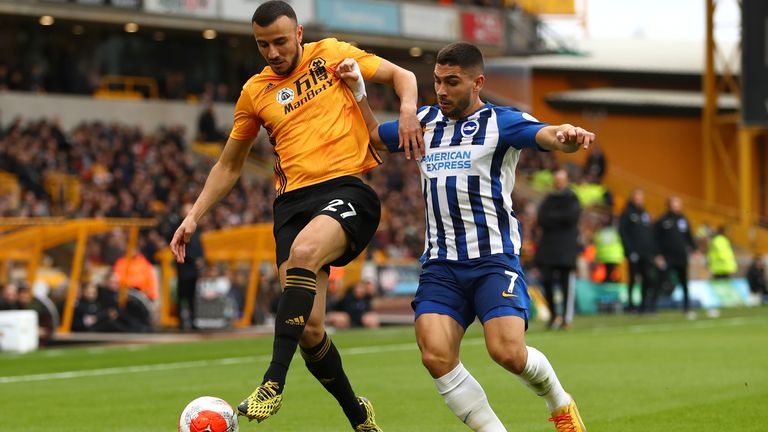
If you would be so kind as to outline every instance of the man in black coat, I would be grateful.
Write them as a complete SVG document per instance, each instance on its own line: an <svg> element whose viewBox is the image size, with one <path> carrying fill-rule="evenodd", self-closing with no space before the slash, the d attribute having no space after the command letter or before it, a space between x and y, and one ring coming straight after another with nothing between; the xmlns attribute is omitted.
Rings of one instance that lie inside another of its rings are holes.
<svg viewBox="0 0 768 432"><path fill-rule="evenodd" d="M188 245L184 263L175 262L177 271L177 292L178 298L177 309L179 320L179 328L183 330L191 328L196 328L195 320L196 316L196 309L195 304L197 288L197 283L205 263L203 246L200 237L200 232L196 231L191 237ZM187 203L182 207L182 215L185 216L191 208L191 204ZM187 311L186 316L182 313L185 307Z"/></svg>
<svg viewBox="0 0 768 432"><path fill-rule="evenodd" d="M763 303L768 301L768 284L766 280L766 274L765 263L761 255L755 255L747 271L746 277L752 294L756 297L758 303Z"/></svg>
<svg viewBox="0 0 768 432"><path fill-rule="evenodd" d="M534 260L540 271L542 285L552 313L549 327L554 328L560 323L564 329L570 328L573 312L573 300L572 289L569 285L571 271L575 269L577 256L580 249L578 238L579 234L578 225L581 209L578 197L568 186L568 176L565 170L558 170L554 175L555 191L547 195L538 210L537 222L541 234ZM554 300L554 289L557 284L562 289L563 297L562 314L560 314Z"/></svg>
<svg viewBox="0 0 768 432"><path fill-rule="evenodd" d="M628 310L636 310L642 313L648 310L654 311L655 307L654 303L656 287L653 278L655 253L654 234L650 216L644 207L644 192L639 189L635 189L630 196L630 200L620 216L619 231L624 249L625 255L629 261L628 300ZM641 299L638 309L634 307L632 297L634 283L639 276L641 280Z"/></svg>
<svg viewBox="0 0 768 432"><path fill-rule="evenodd" d="M695 317L690 310L688 283L688 254L696 249L689 222L682 212L682 201L679 197L673 196L668 199L668 211L655 222L654 229L654 236L657 247L656 263L661 273L660 278L662 284L666 287L672 284L671 277L674 272L683 289L683 310L689 318Z"/></svg>

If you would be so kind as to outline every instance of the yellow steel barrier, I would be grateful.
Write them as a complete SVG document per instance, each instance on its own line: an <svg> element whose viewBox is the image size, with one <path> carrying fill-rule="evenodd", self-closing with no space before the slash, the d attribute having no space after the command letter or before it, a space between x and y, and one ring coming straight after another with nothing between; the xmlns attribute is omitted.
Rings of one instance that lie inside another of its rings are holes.
<svg viewBox="0 0 768 432"><path fill-rule="evenodd" d="M26 263L27 267L27 278L30 285L34 280L44 250L76 240L76 247L71 272L70 281L63 310L61 323L57 331L64 333L70 333L75 303L78 293L86 244L88 236L107 232L115 228L130 228L129 242L126 252L126 258L131 258L135 249L139 228L155 226L157 221L145 219L92 219L66 220L54 218L0 218L0 228L22 227L16 230L8 232L0 237L0 262L16 261ZM119 289L120 306L123 307L127 298L127 286L122 282Z"/></svg>
<svg viewBox="0 0 768 432"><path fill-rule="evenodd" d="M156 100L159 96L157 81L153 78L140 76L106 75L100 78L100 86L95 93L95 96L100 97L125 98L132 99L143 98L143 94L136 88L143 88L147 90L149 98ZM120 90L114 90L112 86L117 86L121 88Z"/></svg>
<svg viewBox="0 0 768 432"><path fill-rule="evenodd" d="M79 207L81 198L80 187L80 182L77 176L61 174L47 174L44 179L44 187L47 193L50 195L55 206L60 209L64 209L68 203L72 209Z"/></svg>
<svg viewBox="0 0 768 432"><path fill-rule="evenodd" d="M10 203L11 207L17 207L20 202L20 188L18 178L13 174L2 171L0 171L0 197L10 197Z"/></svg>
<svg viewBox="0 0 768 432"><path fill-rule="evenodd" d="M250 325L254 310L254 306L258 290L261 263L266 261L274 263L275 259L275 248L271 224L258 224L205 233L201 236L206 260L211 263L222 262L233 264L241 262L249 262L251 267L248 284L246 290L244 309L242 318L235 323L235 327L245 327ZM170 280L175 271L173 262L174 257L168 248L159 252L156 256L161 265L162 272L161 285L161 291L164 299L170 299ZM164 301L161 306L160 324L164 326L178 326L178 318L171 315L170 301Z"/></svg>

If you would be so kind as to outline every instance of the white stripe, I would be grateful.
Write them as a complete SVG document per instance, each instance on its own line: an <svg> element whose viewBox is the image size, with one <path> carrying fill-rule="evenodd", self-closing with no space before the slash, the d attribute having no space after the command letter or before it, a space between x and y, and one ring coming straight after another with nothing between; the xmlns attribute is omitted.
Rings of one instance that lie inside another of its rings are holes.
<svg viewBox="0 0 768 432"><path fill-rule="evenodd" d="M494 254L499 253L503 253L503 246L500 235L498 218L492 196L492 191L490 177L488 173L480 178L480 183L479 188L481 196L482 205L485 215L489 233L491 253Z"/></svg>
<svg viewBox="0 0 768 432"><path fill-rule="evenodd" d="M432 191L430 181L426 180L427 201L427 205L425 211L429 220L430 242L429 240L428 246L430 249L430 253L427 259L433 259L437 258L437 233L438 233L436 220L436 216L433 211L429 211L433 208L431 207L432 199Z"/></svg>
<svg viewBox="0 0 768 432"><path fill-rule="evenodd" d="M511 216L513 205L511 197L515 182L515 168L519 159L520 151L513 148L510 148L505 155L502 163L500 180L502 188L503 203L505 212L510 216L509 234L513 245L514 253L520 254L521 248L521 237L519 231L519 221L515 218Z"/></svg>
<svg viewBox="0 0 768 432"><path fill-rule="evenodd" d="M466 236L465 236L468 258L476 258L480 256L478 234L477 227L474 222L474 217L468 191L468 175L457 176L457 184L456 186L462 221L463 219Z"/></svg>
<svg viewBox="0 0 768 432"><path fill-rule="evenodd" d="M450 210L447 196L446 177L442 176L437 179L437 190L440 209L440 216L442 220L445 236L446 254L446 258L450 260L457 260L456 235L452 220L450 216Z"/></svg>

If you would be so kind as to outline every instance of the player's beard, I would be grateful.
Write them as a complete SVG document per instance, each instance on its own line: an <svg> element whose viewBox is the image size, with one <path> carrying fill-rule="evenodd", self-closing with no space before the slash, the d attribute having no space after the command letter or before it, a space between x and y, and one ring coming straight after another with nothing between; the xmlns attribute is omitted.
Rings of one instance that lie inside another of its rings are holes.
<svg viewBox="0 0 768 432"><path fill-rule="evenodd" d="M289 75L294 71L298 64L300 60L302 54L300 45L297 40L296 45L296 49L294 57L290 61L288 66L285 70L281 72L277 71L273 68L273 72L274 72L278 75L285 76Z"/></svg>
<svg viewBox="0 0 768 432"><path fill-rule="evenodd" d="M464 98L459 99L454 102L454 101L447 100L451 103L452 109L446 110L441 109L442 114L448 118L455 119L459 119L469 106L470 104L470 94Z"/></svg>

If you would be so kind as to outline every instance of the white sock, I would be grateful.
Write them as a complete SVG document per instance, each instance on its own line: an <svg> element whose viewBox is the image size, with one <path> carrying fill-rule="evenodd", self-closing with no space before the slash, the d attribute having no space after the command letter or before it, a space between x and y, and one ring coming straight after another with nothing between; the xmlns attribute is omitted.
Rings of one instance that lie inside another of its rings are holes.
<svg viewBox="0 0 768 432"><path fill-rule="evenodd" d="M506 432L505 428L491 408L489 404L485 393L481 386L464 367L460 362L457 367L447 374L434 380L436 387L448 406L455 415L474 431L479 432Z"/></svg>
<svg viewBox="0 0 768 432"><path fill-rule="evenodd" d="M528 357L526 365L523 371L518 377L524 384L538 395L544 398L551 413L558 408L570 404L571 398L564 390L546 356L535 348L528 346Z"/></svg>

